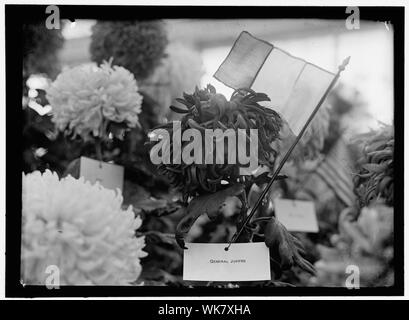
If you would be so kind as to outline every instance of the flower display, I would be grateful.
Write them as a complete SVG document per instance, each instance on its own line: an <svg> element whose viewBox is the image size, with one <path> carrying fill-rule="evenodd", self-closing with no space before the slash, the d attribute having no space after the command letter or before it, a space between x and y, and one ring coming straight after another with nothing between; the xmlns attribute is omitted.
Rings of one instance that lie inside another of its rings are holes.
<svg viewBox="0 0 409 320"><path fill-rule="evenodd" d="M110 121L123 124L132 129L139 124L137 115L141 112L142 96L138 90L138 86L133 74L121 66L111 66L111 63L105 62L99 67L93 64L85 64L63 71L47 90L47 98L52 106L53 120L59 130L81 136L85 141L91 137L105 137L106 129Z"/></svg>
<svg viewBox="0 0 409 320"><path fill-rule="evenodd" d="M51 265L59 268L60 285L124 285L129 284L137 280L141 272L140 258L145 257L146 253L142 250L145 244L144 237L135 237L135 230L141 226L142 220L135 216L131 205L126 210L122 210L122 196L112 190L105 189L98 184L92 185L81 178L77 180L70 176L60 180L57 174L47 170L43 174L38 171L23 176L22 205L22 278L25 284L44 284L47 276L46 270Z"/></svg>

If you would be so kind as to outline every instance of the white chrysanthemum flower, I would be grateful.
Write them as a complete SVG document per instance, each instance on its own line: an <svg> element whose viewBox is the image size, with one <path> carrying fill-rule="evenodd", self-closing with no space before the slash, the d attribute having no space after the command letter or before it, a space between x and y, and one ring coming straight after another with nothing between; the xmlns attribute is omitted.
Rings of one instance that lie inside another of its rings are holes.
<svg viewBox="0 0 409 320"><path fill-rule="evenodd" d="M103 188L98 184L92 185L81 178L77 180L70 176L60 180L57 174L48 170L42 174L38 171L23 176L22 209L22 276L25 284L44 284L49 274L46 269L50 266L58 266L60 285L126 285L137 280L141 272L140 258L144 257L148 254L142 250L145 244L144 237L135 237L135 230L139 228L142 222L140 218L135 216L131 206L126 210L121 210L122 196L117 192Z"/></svg>
<svg viewBox="0 0 409 320"><path fill-rule="evenodd" d="M47 90L47 98L52 108L53 115L52 119L58 129L62 131L66 130L75 135L80 135L83 139L88 139L90 135L102 137L105 133L104 120L124 123L130 127L136 127L138 124L138 115L141 111L142 97L139 93L137 83L132 73L121 67L113 66L106 62L99 67L93 64L86 64L64 70L51 85Z"/></svg>
<svg viewBox="0 0 409 320"><path fill-rule="evenodd" d="M132 73L131 73L125 68L118 66L111 67L108 63L105 63L100 67L109 74L108 80L104 86L104 93L103 97L104 101L102 110L105 117L116 122L126 122L129 127L136 127L138 123L138 115L141 111L142 97L139 93L137 83Z"/></svg>

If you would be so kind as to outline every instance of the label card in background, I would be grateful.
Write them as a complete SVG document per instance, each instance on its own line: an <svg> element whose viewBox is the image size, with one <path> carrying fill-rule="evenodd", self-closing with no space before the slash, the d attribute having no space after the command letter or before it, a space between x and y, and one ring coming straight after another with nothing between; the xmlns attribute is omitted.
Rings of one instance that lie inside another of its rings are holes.
<svg viewBox="0 0 409 320"><path fill-rule="evenodd" d="M122 191L123 187L124 173L124 167L117 165L103 162L85 157L80 157L80 176L84 177L84 179L94 184L97 180L103 187L114 190L118 188Z"/></svg>
<svg viewBox="0 0 409 320"><path fill-rule="evenodd" d="M319 231L317 218L316 217L315 206L313 202L309 201L303 201L277 198L274 201L276 218L286 227L288 231L301 232L309 232L316 233Z"/></svg>
<svg viewBox="0 0 409 320"><path fill-rule="evenodd" d="M269 250L263 241L255 243L233 243L227 252L225 249L228 244L224 243L185 243L188 249L184 250L183 259L183 280L200 281L254 281L271 280Z"/></svg>

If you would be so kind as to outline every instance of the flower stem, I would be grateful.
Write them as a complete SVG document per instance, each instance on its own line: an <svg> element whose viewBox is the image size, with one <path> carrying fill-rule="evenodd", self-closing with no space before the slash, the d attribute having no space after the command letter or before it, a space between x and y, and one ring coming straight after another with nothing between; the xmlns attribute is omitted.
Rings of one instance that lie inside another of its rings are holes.
<svg viewBox="0 0 409 320"><path fill-rule="evenodd" d="M98 138L96 138L95 143L96 155L98 160L102 162L103 161L102 156L102 139Z"/></svg>

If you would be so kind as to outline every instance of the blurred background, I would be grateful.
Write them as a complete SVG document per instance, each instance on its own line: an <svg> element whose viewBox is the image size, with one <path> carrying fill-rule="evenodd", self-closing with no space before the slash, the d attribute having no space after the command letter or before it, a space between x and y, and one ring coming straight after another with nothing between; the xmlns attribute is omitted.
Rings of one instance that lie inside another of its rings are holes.
<svg viewBox="0 0 409 320"><path fill-rule="evenodd" d="M229 96L233 91L212 77L214 73L227 55L234 41L242 30L246 30L255 36L265 40L291 53L332 71L336 71L338 66L346 56L351 56L351 61L347 69L343 74L338 89L347 98L354 100L356 105L348 129L355 132L364 132L379 126L378 121L391 125L393 121L393 27L382 22L361 21L359 30L348 30L345 26L345 20L305 20L301 19L247 20L238 19L230 20L165 20L169 43L182 43L197 51L200 55L203 65L203 74L200 80L202 86L210 83L216 87L217 91ZM71 66L91 61L89 49L91 38L91 28L96 22L92 20L77 20L73 23L69 22L64 26L63 35L66 40L59 56L62 66Z"/></svg>

